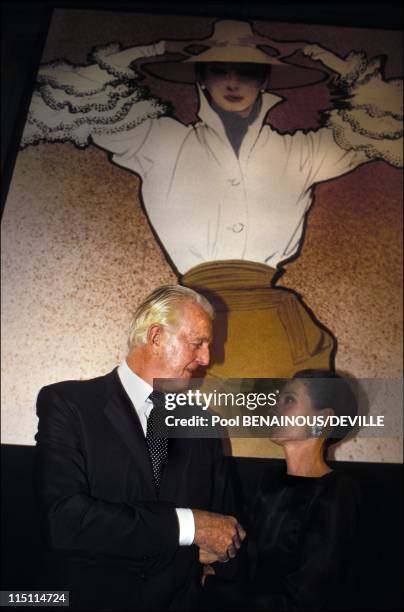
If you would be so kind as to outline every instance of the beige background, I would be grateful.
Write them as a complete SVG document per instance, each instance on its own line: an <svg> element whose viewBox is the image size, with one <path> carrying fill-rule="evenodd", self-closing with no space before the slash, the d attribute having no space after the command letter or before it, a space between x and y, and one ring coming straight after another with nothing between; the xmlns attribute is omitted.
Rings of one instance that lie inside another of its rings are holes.
<svg viewBox="0 0 404 612"><path fill-rule="evenodd" d="M111 164L106 154L93 146L81 151L69 143L35 146L19 153L2 223L2 443L33 444L36 427L34 404L39 387L59 380L88 378L108 372L125 356L126 329L133 309L153 287L177 280L153 235L140 205L138 177ZM289 265L278 284L298 291L323 324L334 332L338 341L337 368L354 376L366 378L400 378L402 374L402 254L401 171L374 161L337 180L317 186L315 204L310 213L304 245L300 257ZM208 36L212 20L192 17L155 17L84 11L56 11L44 56L44 62L61 57L83 64L92 46L118 40L126 46L167 38ZM255 23L257 30L279 39L316 41L344 55L352 49L365 49L370 56L387 52L386 75L391 77L401 74L400 33L308 26ZM286 92L289 100L272 112L268 120L280 130L317 126L318 108L327 104L329 94L323 85L309 95L301 90ZM335 454L340 460L402 462L402 439L355 439L340 445ZM149 78L153 93L174 101L177 116L185 122L193 119L197 102L192 87L163 84ZM233 441L233 452L240 455L267 456L265 441L246 442Z"/></svg>

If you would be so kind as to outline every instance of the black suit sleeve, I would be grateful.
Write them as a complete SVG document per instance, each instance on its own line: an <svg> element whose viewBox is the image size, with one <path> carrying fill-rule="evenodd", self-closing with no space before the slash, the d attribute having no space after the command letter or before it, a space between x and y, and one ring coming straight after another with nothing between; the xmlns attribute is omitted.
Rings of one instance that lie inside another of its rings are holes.
<svg viewBox="0 0 404 612"><path fill-rule="evenodd" d="M49 543L53 550L78 554L130 558L136 564L146 564L153 559L153 564L167 564L178 548L179 528L175 509L172 504L160 502L141 502L131 505L124 503L113 503L91 496L86 463L86 455L81 437L77 406L51 386L43 388L38 396L37 411L39 419L34 477L35 490Z"/></svg>

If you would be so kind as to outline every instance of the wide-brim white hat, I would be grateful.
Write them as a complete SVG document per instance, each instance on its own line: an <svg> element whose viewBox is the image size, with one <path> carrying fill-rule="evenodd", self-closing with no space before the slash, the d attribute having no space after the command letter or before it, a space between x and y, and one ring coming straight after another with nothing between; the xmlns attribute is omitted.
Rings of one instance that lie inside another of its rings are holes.
<svg viewBox="0 0 404 612"><path fill-rule="evenodd" d="M196 82L195 63L216 62L251 63L271 66L271 73L269 81L269 89L273 90L300 87L321 82L329 76L325 71L288 62L281 58L272 45L272 41L268 38L268 45L261 44L264 37L260 36L261 45L257 46L250 42L256 36L250 23L244 21L226 20L221 20L214 23L213 34L208 38L201 40L199 50L189 57L175 61L171 59L162 62L160 58L143 64L142 69L153 76L164 80L185 83L192 83Z"/></svg>

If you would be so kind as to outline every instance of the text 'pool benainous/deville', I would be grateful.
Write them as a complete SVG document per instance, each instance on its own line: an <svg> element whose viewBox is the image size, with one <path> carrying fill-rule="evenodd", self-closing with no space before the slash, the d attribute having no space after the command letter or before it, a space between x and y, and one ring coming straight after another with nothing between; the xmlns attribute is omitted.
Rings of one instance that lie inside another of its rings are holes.
<svg viewBox="0 0 404 612"><path fill-rule="evenodd" d="M229 418L217 415L212 415L208 417L197 415L193 415L189 418L177 417L173 414L165 416L165 424L169 427L202 427L215 426L219 425L225 427L274 427L299 426L303 427L307 426L312 427L316 425L323 427L329 426L334 427L339 426L380 427L384 427L384 415L357 415L353 416L345 415L340 416L330 415L326 416L320 415L311 416L259 415L248 414L244 415L239 415Z"/></svg>

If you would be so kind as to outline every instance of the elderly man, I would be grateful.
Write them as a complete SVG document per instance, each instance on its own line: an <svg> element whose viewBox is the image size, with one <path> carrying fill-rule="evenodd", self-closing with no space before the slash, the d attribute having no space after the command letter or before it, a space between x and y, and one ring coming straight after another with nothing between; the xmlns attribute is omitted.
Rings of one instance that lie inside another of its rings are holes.
<svg viewBox="0 0 404 612"><path fill-rule="evenodd" d="M129 352L125 361L108 375L85 381L68 381L44 387L39 393L37 407L39 419L35 476L35 485L49 544L65 558L61 585L71 591L71 604L78 609L190 609L194 604L201 571L198 555L203 562L217 559L224 561L235 556L245 533L235 518L224 513L231 511L231 485L221 451L220 441L216 439L157 439L152 435L154 406L158 405L152 385L155 378L189 379L196 368L208 365L212 328L213 309L206 299L192 290L179 286L165 286L154 291L136 311L129 333Z"/></svg>

